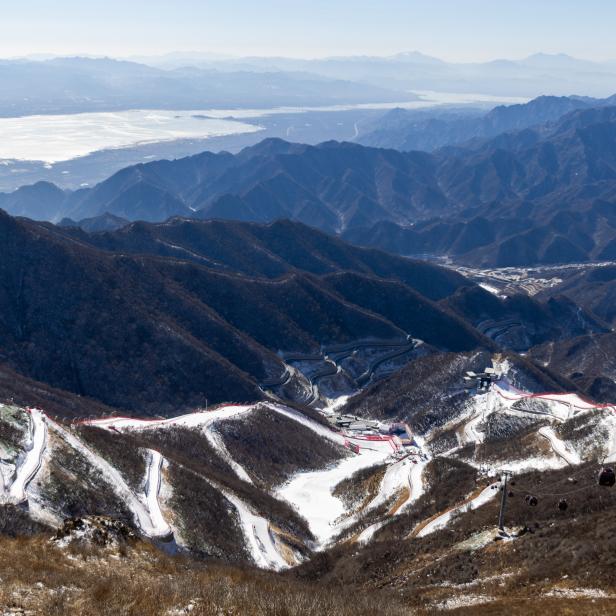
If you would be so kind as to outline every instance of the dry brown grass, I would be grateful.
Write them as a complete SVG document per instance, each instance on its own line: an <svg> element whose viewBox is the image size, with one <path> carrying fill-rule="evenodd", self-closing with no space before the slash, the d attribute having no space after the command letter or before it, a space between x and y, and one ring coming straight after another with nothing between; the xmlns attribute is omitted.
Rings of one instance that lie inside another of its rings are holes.
<svg viewBox="0 0 616 616"><path fill-rule="evenodd" d="M402 505L407 502L411 495L410 489L408 487L404 487L396 494L396 499L387 513L387 516L391 517L395 515Z"/></svg>
<svg viewBox="0 0 616 616"><path fill-rule="evenodd" d="M186 614L201 616L245 615L250 616L320 616L425 615L437 613L439 604L453 597L481 595L488 602L444 611L448 614L488 616L504 614L515 616L541 614L602 616L614 613L613 600L605 597L555 598L546 595L545 591L561 586L565 582L531 584L519 582L502 584L503 579L476 562L482 573L476 573L460 586L442 585L443 576L433 579L438 560L452 558L438 551L421 555L404 564L405 575L392 584L369 583L361 585L339 581L311 583L294 579L293 574L278 574L246 568L228 567L166 556L148 544L138 541L119 550L82 544L61 549L47 537L39 536L34 538L0 539L0 613L95 616L172 616ZM511 546L495 545L487 551L510 550ZM423 571L413 584L411 569ZM572 582L572 588L581 586Z"/></svg>
<svg viewBox="0 0 616 616"><path fill-rule="evenodd" d="M49 616L70 615L91 616L151 616L188 613L185 609L192 605L191 616L232 615L265 616L318 615L363 616L379 613L384 606L391 615L407 613L392 599L380 594L348 593L337 587L318 586L295 581L281 575L249 569L234 568L198 563L182 558L173 558L162 554L147 544L139 542L122 553L92 547L60 548L47 538L13 539L0 538L0 608L17 610Z"/></svg>
<svg viewBox="0 0 616 616"><path fill-rule="evenodd" d="M548 614L555 616L612 616L615 612L614 599L543 599L539 597L501 597L487 603L467 606L441 612L450 616L544 616ZM416 614L426 615L435 613L433 607L425 610L419 610Z"/></svg>

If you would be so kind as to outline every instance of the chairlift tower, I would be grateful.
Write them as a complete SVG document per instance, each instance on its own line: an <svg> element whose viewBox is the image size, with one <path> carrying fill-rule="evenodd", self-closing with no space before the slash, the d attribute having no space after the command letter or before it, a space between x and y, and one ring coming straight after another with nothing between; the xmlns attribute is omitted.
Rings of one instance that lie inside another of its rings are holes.
<svg viewBox="0 0 616 616"><path fill-rule="evenodd" d="M499 513L499 517L498 528L502 531L504 531L504 520L507 498L507 487L508 481L513 475L511 471L504 470L502 473L502 477L501 481L502 485L502 493L500 509Z"/></svg>

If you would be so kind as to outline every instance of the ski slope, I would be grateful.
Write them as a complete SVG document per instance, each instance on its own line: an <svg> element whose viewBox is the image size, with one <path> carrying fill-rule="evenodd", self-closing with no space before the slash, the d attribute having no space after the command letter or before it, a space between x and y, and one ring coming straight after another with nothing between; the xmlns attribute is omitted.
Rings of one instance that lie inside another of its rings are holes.
<svg viewBox="0 0 616 616"><path fill-rule="evenodd" d="M99 419L85 422L89 425L109 430L122 431L160 429L175 427L198 428L202 430L207 440L217 453L228 463L239 478L248 483L253 483L250 477L243 467L232 458L221 437L214 427L215 422L223 420L234 419L251 411L256 407L249 405L229 405L216 409L197 412L163 420L155 419L151 420L133 419L124 417Z"/></svg>
<svg viewBox="0 0 616 616"><path fill-rule="evenodd" d="M462 432L461 445L474 444L482 443L484 439L483 433L478 430L477 427L484 418L484 413L481 411L472 416L468 422L464 424Z"/></svg>
<svg viewBox="0 0 616 616"><path fill-rule="evenodd" d="M343 502L332 493L335 487L342 481L362 469L384 462L400 449L399 439L391 436L371 435L353 435L335 431L288 407L270 404L268 406L277 412L303 425L321 437L344 447L355 446L359 449L359 454L343 459L333 466L323 470L303 472L294 476L276 491L276 496L284 500L294 507L307 521L310 529L316 540L315 549L324 549L336 535L356 521L356 517L347 511ZM392 495L402 486L408 485L408 475L403 464L394 464L387 478L387 482L379 498L387 499L386 494Z"/></svg>
<svg viewBox="0 0 616 616"><path fill-rule="evenodd" d="M500 493L498 489L499 483L494 483L484 489L475 497L459 505L454 507L431 520L421 528L415 536L420 537L424 537L434 532L447 526L451 520L452 516L458 512L476 509L487 503L493 499Z"/></svg>
<svg viewBox="0 0 616 616"><path fill-rule="evenodd" d="M179 426L191 428L203 428L208 439L222 457L229 461L240 478L250 481L245 470L233 460L223 443L216 435L214 431L208 432L217 421L234 418L252 411L256 411L260 408L267 408L300 424L314 432L319 436L339 445L346 447L351 443L363 449L385 452L389 454L400 449L399 441L395 437L387 436L348 436L316 421L294 409L281 404L267 403L259 403L255 405L230 405L207 411L201 411L168 419L154 419L148 420L123 417L116 417L88 420L81 423L113 431L158 429L162 428Z"/></svg>
<svg viewBox="0 0 616 616"><path fill-rule="evenodd" d="M145 536L152 537L164 537L169 535L169 526L165 523L157 503L154 507L154 513L136 496L120 474L110 463L94 452L78 438L55 422L49 420L50 426L72 447L86 458L94 467L98 469L132 513L136 523ZM159 470L148 468L148 478L152 478L151 485L148 489L149 494L146 498L157 499L160 482L160 465L154 464Z"/></svg>
<svg viewBox="0 0 616 616"><path fill-rule="evenodd" d="M119 431L126 430L139 430L156 429L166 427L186 427L190 428L206 426L218 420L227 419L248 412L255 407L251 405L229 405L210 410L204 410L175 417L166 419L140 419L125 417L112 417L82 421L83 424Z"/></svg>
<svg viewBox="0 0 616 616"><path fill-rule="evenodd" d="M277 404L267 404L266 407L300 424L309 429L321 437L339 445L345 446L346 439L342 434L312 419L296 410L286 406Z"/></svg>
<svg viewBox="0 0 616 616"><path fill-rule="evenodd" d="M368 511L377 507L390 500L394 495L400 494L402 490L407 489L409 494L408 498L398 506L396 513L400 512L410 504L415 501L422 495L424 491L422 475L424 469L428 462L427 456L424 460L415 455L410 455L388 466L380 485L377 494L365 509Z"/></svg>
<svg viewBox="0 0 616 616"><path fill-rule="evenodd" d="M570 465L577 465L581 463L581 460L579 454L571 449L559 438L551 427L543 427L538 430L539 434L548 440L555 454L557 455Z"/></svg>
<svg viewBox="0 0 616 616"><path fill-rule="evenodd" d="M499 383L495 383L492 387L494 391L499 397L499 403L508 408L512 407L515 402L526 399L537 399L545 402L551 416L557 420L564 421L570 418L576 413L600 409L607 409L616 413L616 404L601 404L585 399L577 394L573 393L531 393L522 391L513 386L507 379L502 379Z"/></svg>
<svg viewBox="0 0 616 616"><path fill-rule="evenodd" d="M47 438L47 428L44 414L40 411L36 409L30 409L30 441L23 460L17 465L13 482L5 490L8 502L18 504L27 500L26 488L41 467L43 454L46 446Z"/></svg>
<svg viewBox="0 0 616 616"><path fill-rule="evenodd" d="M424 494L423 472L428 462L428 458L419 460L408 457L391 465L387 470L375 498L371 501L366 509L368 511L381 505L406 488L408 489L408 497L401 503L397 503L395 507L388 512L388 517L369 526L361 532L357 538L357 542L361 544L368 543L377 531L385 525L389 518L397 516L420 498Z"/></svg>
<svg viewBox="0 0 616 616"><path fill-rule="evenodd" d="M204 430L206 438L215 451L225 460L235 473L238 478L248 483L253 484L253 482L246 470L239 463L234 460L223 441L221 436L211 424L206 425Z"/></svg>
<svg viewBox="0 0 616 616"><path fill-rule="evenodd" d="M165 420L143 420L120 417L89 421L88 424L112 431L124 431L158 429L180 426L200 429L214 449L231 467L239 478L249 483L253 483L245 469L232 458L215 426L218 421L233 419L260 408L267 408L309 429L321 437L341 446L348 446L349 441L345 436L289 407L283 405L262 403L255 405L231 405L208 411L203 411ZM229 490L209 482L231 502L237 511L247 548L257 566L265 568L278 570L289 566L277 548L267 520L257 514L241 499ZM362 441L362 447L368 451L366 455L342 459L340 468L330 469L331 474L324 484L317 479L316 484L320 485L331 497L331 489L354 469L369 465L391 454L393 448L387 440L374 444ZM158 536L166 534L163 528L169 529L160 513L155 492L149 485L155 483L155 472L160 473L160 460L153 455L148 472L153 479L148 484L147 498L150 520L141 521L143 514L133 502L135 515L145 533L157 532ZM307 517L304 503L315 503L311 488L300 489L302 496L295 501L299 504L301 514ZM336 517L342 513L342 503L337 499L333 499L338 506ZM144 530L149 524L149 531Z"/></svg>
<svg viewBox="0 0 616 616"><path fill-rule="evenodd" d="M275 496L287 502L295 508L306 520L312 533L316 539L315 549L324 549L336 535L353 521L351 517L344 520L346 509L342 501L332 493L334 489L340 482L349 477L359 470L383 462L386 457L381 451L364 450L359 454L341 460L334 466L324 470L299 473L277 489Z"/></svg>
<svg viewBox="0 0 616 616"><path fill-rule="evenodd" d="M161 511L159 501L159 496L161 484L161 473L163 461L162 455L157 451L151 449L148 450L149 456L146 473L147 479L146 478L145 491L146 503L150 516L152 527L156 529L156 536L168 536L172 535L172 529L166 522Z"/></svg>
<svg viewBox="0 0 616 616"><path fill-rule="evenodd" d="M227 490L219 488L224 496L232 503L238 514L240 525L246 541L246 545L255 563L258 567L266 569L281 570L289 566L277 548L271 532L269 522L264 518L254 513L250 507L241 499Z"/></svg>
<svg viewBox="0 0 616 616"><path fill-rule="evenodd" d="M256 405L231 405L184 415L175 418L146 420L121 417L99 419L85 422L89 425L113 431L123 431L161 429L179 426L200 429L217 453L228 463L239 478L249 483L253 483L246 470L231 456L215 426L218 421L236 418L250 412L258 412L258 408L266 408L310 430L321 438L348 449L352 444L359 449L360 454L344 458L328 469L299 474L278 489L276 496L291 504L308 522L310 528L317 539L318 546L323 547L339 532L353 521L352 517L344 518L346 512L342 501L333 495L332 491L338 483L358 470L384 461L401 448L397 437L377 435L348 435L337 431L285 405L273 403L260 403ZM271 535L267 520L255 514L246 503L221 486L216 486L237 509L249 551L258 566L279 569L288 565L277 550ZM408 462L394 466L389 473L382 497L387 493L391 496L402 485L408 484L410 468ZM164 521L158 513L153 493L147 495L153 500L150 509L149 533L155 527L156 532L162 533ZM135 514L139 519L139 509L135 504Z"/></svg>
<svg viewBox="0 0 616 616"><path fill-rule="evenodd" d="M477 428L481 424L494 409L494 395L491 388L486 393L474 396L471 407L470 417L462 427L459 437L459 445L464 446L470 444L478 445L484 442L485 434Z"/></svg>

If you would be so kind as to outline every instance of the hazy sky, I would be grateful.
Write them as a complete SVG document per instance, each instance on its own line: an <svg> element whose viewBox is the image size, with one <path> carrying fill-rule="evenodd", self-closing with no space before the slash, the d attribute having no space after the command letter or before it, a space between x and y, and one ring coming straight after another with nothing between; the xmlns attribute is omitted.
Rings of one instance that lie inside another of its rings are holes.
<svg viewBox="0 0 616 616"><path fill-rule="evenodd" d="M616 2L610 0L215 0L0 0L0 57L16 56L35 53L116 55L157 54L178 50L207 51L235 55L282 55L300 57L361 54L385 55L407 50L417 50L453 61L485 60L501 57L517 58L539 51L551 53L562 52L589 59L616 59Z"/></svg>

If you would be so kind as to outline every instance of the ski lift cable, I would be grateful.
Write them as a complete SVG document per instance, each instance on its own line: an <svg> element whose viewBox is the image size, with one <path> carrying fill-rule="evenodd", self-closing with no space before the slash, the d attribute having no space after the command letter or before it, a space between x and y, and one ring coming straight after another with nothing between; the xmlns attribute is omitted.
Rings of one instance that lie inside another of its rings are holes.
<svg viewBox="0 0 616 616"><path fill-rule="evenodd" d="M547 496L555 496L573 493L592 487L596 485L596 476L595 472L587 467L585 467L575 473L568 476L568 479L573 479L588 471L589 475L589 484L574 490L562 493L549 493L545 492L540 488L530 488L529 486L522 484L521 486L526 491ZM553 484L548 484L545 489L549 489L551 485L559 484L559 480L552 483ZM520 485L517 480L516 479L516 484Z"/></svg>
<svg viewBox="0 0 616 616"><path fill-rule="evenodd" d="M595 471L591 469L586 466L584 466L572 474L568 474L567 479L574 479L578 477L584 473L589 473L591 481L594 483ZM562 480L557 480L547 485L547 489L551 485L562 482ZM519 484L519 479L515 478L516 484Z"/></svg>
<svg viewBox="0 0 616 616"><path fill-rule="evenodd" d="M520 485L516 482L516 488L521 489L523 491L536 496L543 496L552 497L565 496L581 492L597 486L594 482L591 484L580 487L569 491L563 492L545 492L528 486Z"/></svg>

